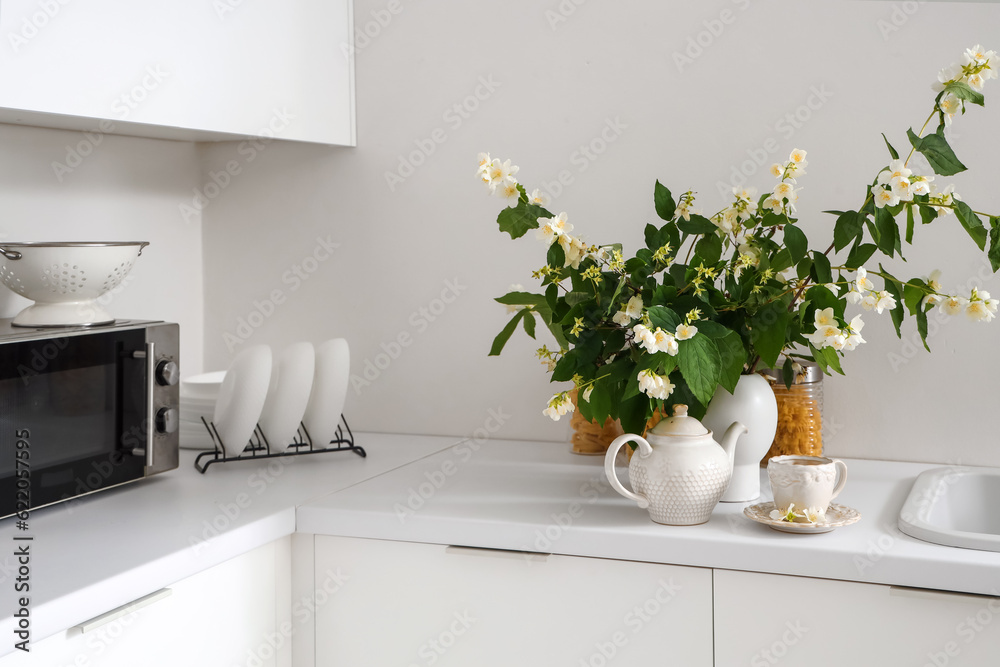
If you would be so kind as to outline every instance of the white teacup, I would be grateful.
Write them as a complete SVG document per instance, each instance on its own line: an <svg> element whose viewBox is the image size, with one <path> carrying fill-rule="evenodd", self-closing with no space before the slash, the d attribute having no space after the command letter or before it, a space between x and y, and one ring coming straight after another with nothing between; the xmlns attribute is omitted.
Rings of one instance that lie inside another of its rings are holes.
<svg viewBox="0 0 1000 667"><path fill-rule="evenodd" d="M831 502L841 491L846 483L847 475L846 463L838 459L822 457L788 455L773 457L769 460L767 467L769 479L776 508L786 512L791 504L798 509L813 509L825 513Z"/></svg>

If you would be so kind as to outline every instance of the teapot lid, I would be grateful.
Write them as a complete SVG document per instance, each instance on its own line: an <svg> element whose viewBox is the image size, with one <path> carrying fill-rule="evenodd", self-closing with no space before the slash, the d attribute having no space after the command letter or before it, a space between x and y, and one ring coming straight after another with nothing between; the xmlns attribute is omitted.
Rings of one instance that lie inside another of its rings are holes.
<svg viewBox="0 0 1000 667"><path fill-rule="evenodd" d="M666 436L670 435L697 436L709 434L710 432L700 421L695 418L687 415L688 406L683 404L676 404L673 408L673 416L662 420L652 428L650 432L654 435Z"/></svg>

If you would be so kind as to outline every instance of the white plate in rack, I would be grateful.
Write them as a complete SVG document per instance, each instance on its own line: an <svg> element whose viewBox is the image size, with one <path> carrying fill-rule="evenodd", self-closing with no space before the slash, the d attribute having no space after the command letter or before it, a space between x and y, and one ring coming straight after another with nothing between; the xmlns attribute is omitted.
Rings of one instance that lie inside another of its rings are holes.
<svg viewBox="0 0 1000 667"><path fill-rule="evenodd" d="M258 345L246 349L239 353L228 370L219 392L219 396L215 406L213 421L219 436L224 444L227 456L232 456L244 451L255 429L266 399L272 368L272 352L268 345Z"/></svg>
<svg viewBox="0 0 1000 667"><path fill-rule="evenodd" d="M302 342L291 345L285 349L273 369L270 384L262 413L259 420L260 427L269 444L271 453L283 453L293 441L305 412L312 389L315 367L315 351L312 343Z"/></svg>
<svg viewBox="0 0 1000 667"><path fill-rule="evenodd" d="M326 448L336 436L346 398L349 378L350 362L349 346L346 339L330 339L316 348L316 365L312 392L303 420L315 448Z"/></svg>

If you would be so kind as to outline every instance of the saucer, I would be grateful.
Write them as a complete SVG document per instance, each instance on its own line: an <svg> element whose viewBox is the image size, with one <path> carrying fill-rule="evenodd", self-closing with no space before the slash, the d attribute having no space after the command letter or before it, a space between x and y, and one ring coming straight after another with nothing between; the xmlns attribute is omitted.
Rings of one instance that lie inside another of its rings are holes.
<svg viewBox="0 0 1000 667"><path fill-rule="evenodd" d="M813 524L803 523L795 523L772 519L769 513L777 508L773 502L766 502L749 506L744 509L744 515L750 519L782 532L805 534L816 534L829 532L838 527L849 525L858 521L861 517L860 512L852 508L837 504L831 504L826 512L824 520Z"/></svg>

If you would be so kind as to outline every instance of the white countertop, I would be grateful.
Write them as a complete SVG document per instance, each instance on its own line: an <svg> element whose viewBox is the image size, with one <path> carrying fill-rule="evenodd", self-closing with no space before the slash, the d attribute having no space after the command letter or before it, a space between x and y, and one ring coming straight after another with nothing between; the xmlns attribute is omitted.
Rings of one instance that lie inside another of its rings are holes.
<svg viewBox="0 0 1000 667"><path fill-rule="evenodd" d="M603 458L570 455L567 444L491 441L477 447L471 442L461 443L405 467L299 507L297 531L309 533L599 557L804 576L989 594L1000 584L1000 554L935 545L903 535L897 528L897 516L917 474L936 465L858 460L848 460L849 480L836 502L861 511L861 522L824 534L800 535L781 533L743 517L742 510L748 503L720 503L707 524L674 528L653 523L646 512L612 490L604 477ZM771 499L765 471L759 503ZM627 486L627 471L621 466L618 474Z"/></svg>
<svg viewBox="0 0 1000 667"><path fill-rule="evenodd" d="M12 637L17 566L13 554L16 536L31 535L31 581L32 641L37 641L296 531L295 507L306 501L352 485L448 447L456 438L358 434L355 441L367 450L367 458L344 452L212 465L203 476L192 467L197 452L182 450L178 469L151 478L32 512L27 532L16 531L13 517L0 521L0 544L4 545L0 559L0 636ZM12 641L0 642L0 656L13 651Z"/></svg>

